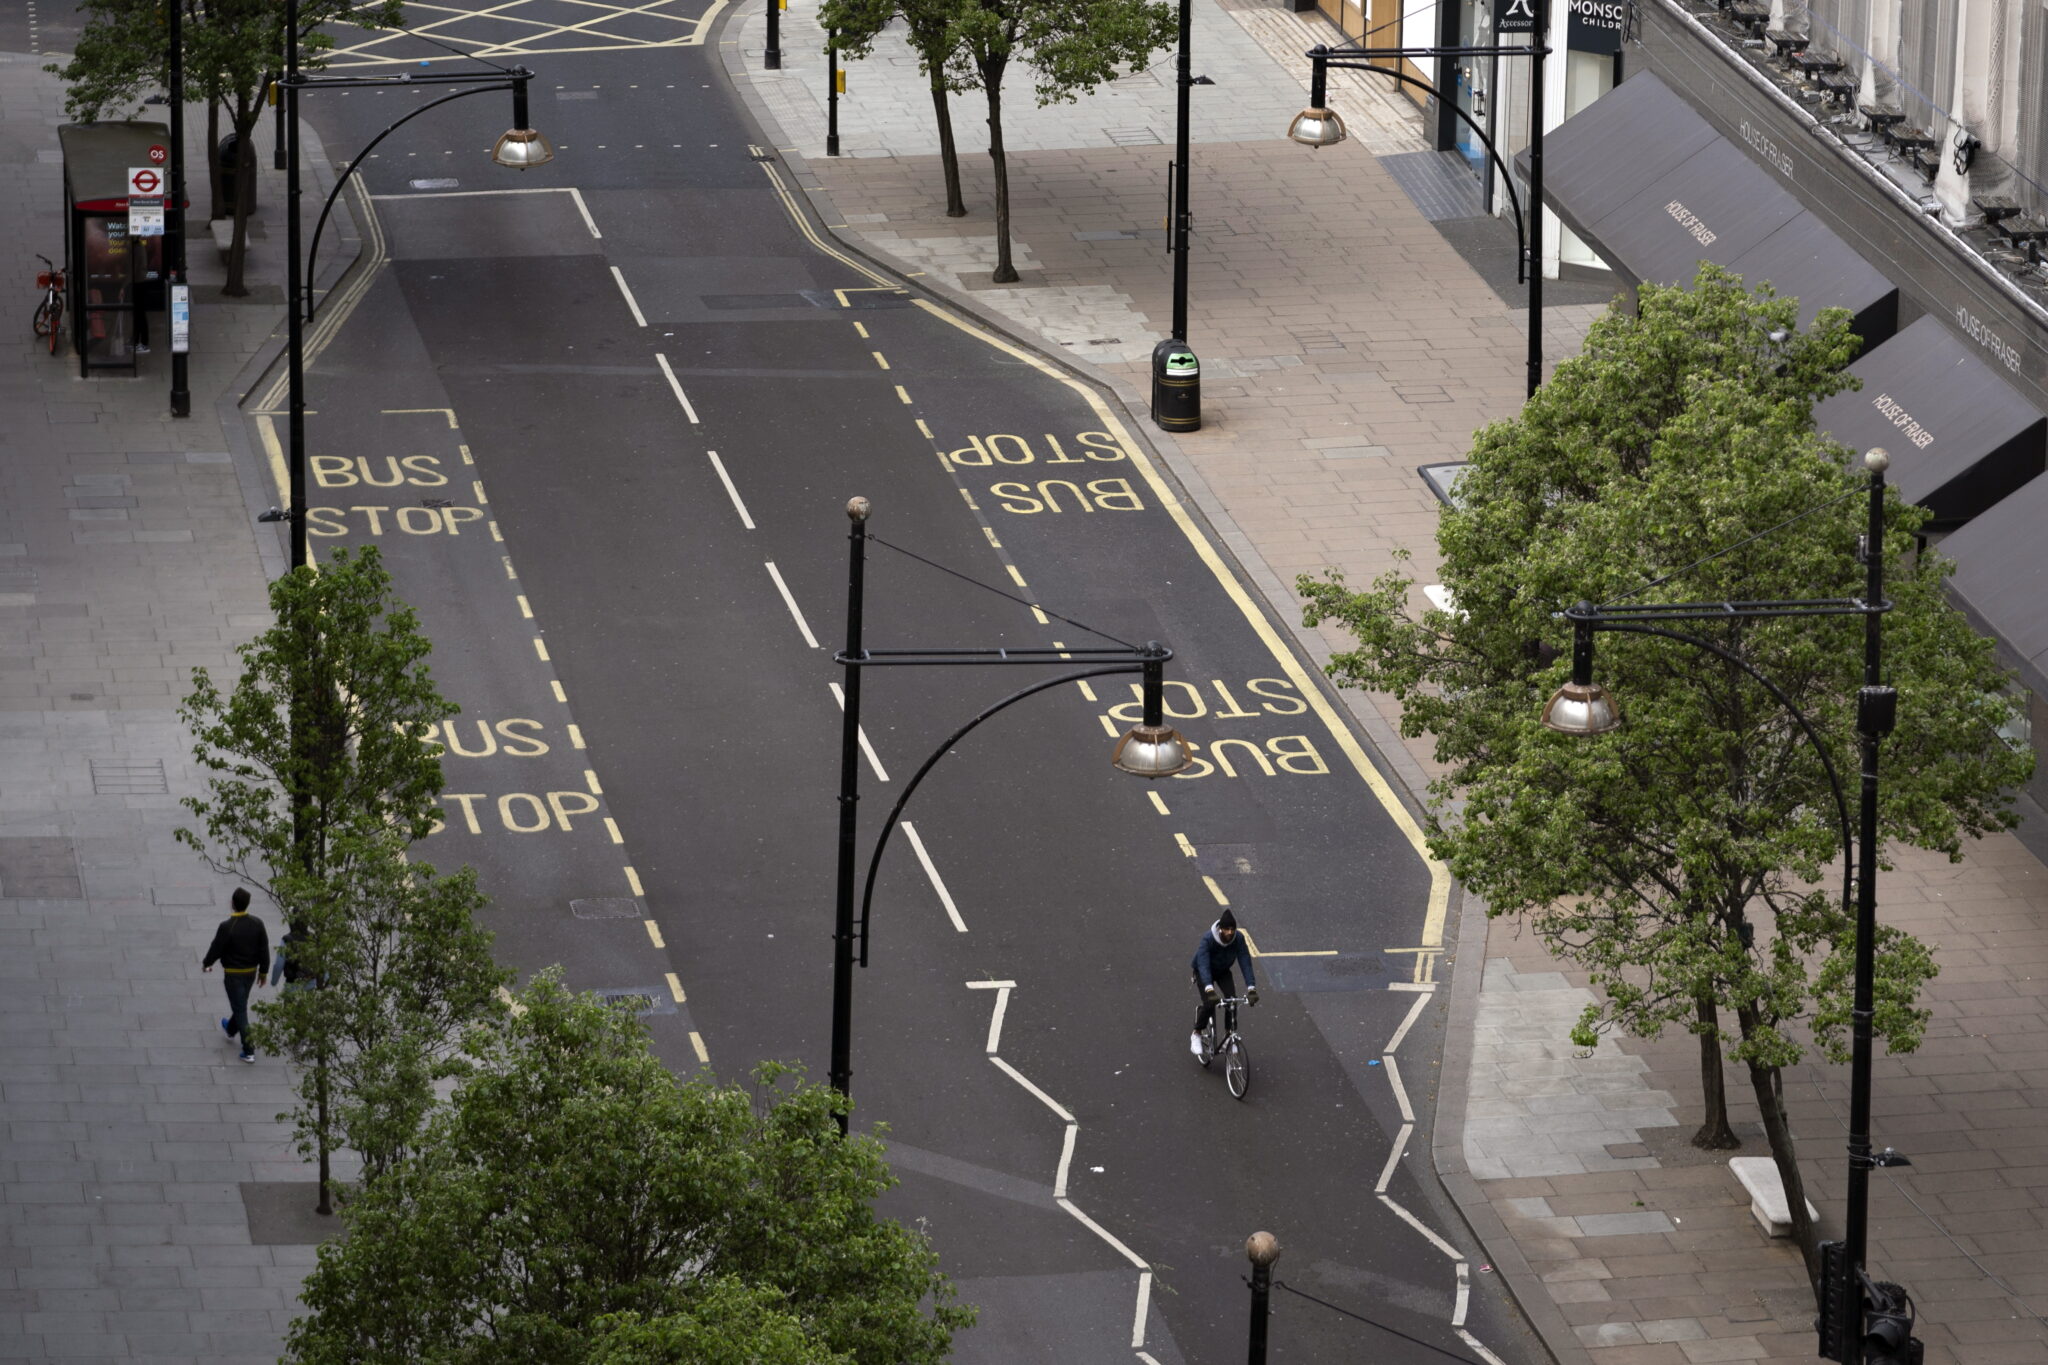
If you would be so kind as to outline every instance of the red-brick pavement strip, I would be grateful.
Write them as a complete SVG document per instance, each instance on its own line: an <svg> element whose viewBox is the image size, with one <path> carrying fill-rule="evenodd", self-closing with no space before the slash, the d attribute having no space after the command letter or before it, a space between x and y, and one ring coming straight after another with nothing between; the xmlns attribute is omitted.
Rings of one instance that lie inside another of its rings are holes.
<svg viewBox="0 0 2048 1365"><path fill-rule="evenodd" d="M1513 416L1523 396L1526 313L1510 310L1419 213L1376 159L1353 142L1315 153L1281 142L1200 148L1190 341L1204 363L1203 431L1167 440L1145 423L1151 338L1118 337L1128 358L1083 367L1106 379L1285 619L1299 616L1292 579L1334 568L1361 584L1413 554L1406 570L1430 582L1437 506L1413 472L1419 464L1462 458L1478 426ZM1911 1154L1915 1165L1873 1175L1871 1267L1915 1293L1929 1361L1970 1365L2048 1362L2048 1272L2040 1190L2048 1188L2048 1135L2037 1119L2048 1098L2048 876L2017 840L2005 835L1973 846L1964 865L1908 850L1882 879L1881 914L1933 944L1944 972L1927 994L1935 1015L1919 1054L1878 1063L1875 1138ZM1760 1231L1722 1157L1693 1153L1681 1140L1701 1119L1696 1046L1682 1031L1655 1043L1623 1043L1650 1066L1644 1084L1678 1099L1652 1168L1501 1180L1464 1177L1457 1131L1437 1133L1438 1166L1560 1361L1608 1365L1685 1365L1758 1359L1815 1361L1811 1299L1797 1254ZM1076 352L1033 328L1061 308L1061 290L1117 295L1160 336L1167 330L1170 259L1160 249L1163 149L1145 146L1013 154L1012 201L1025 288L986 290L962 264L991 231L986 167L965 165L970 218L943 218L934 158L875 158L808 165L839 235L915 271L946 263L959 270L957 300L1056 355ZM1811 1198L1831 1236L1842 1226L1847 1069L1808 1063L1785 1083ZM1459 943L1531 973L1561 970L1522 925L1484 922L1473 906ZM1411 791L1437 770L1425 745L1398 741L1387 698L1356 698L1356 708ZM1572 1236L1579 1215L1646 1211L1668 1215L1668 1233ZM1728 1069L1731 1111L1750 1156L1766 1152L1745 1071ZM1552 309L1546 354L1574 351L1596 308ZM1446 1054L1446 1081L1457 1082L1467 1058ZM1077 240L1122 228L1144 237Z"/></svg>

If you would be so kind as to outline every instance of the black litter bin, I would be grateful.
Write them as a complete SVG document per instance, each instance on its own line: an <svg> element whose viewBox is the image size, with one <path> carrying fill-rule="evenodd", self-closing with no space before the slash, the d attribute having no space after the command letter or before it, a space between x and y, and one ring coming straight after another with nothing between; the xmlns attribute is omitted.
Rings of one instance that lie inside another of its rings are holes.
<svg viewBox="0 0 2048 1365"><path fill-rule="evenodd" d="M233 133L221 140L215 153L220 175L221 203L227 214L232 215L236 206L239 186L239 138ZM252 215L256 212L255 189L256 177L252 176L249 192L249 211Z"/></svg>
<svg viewBox="0 0 2048 1365"><path fill-rule="evenodd" d="M1184 340L1168 339L1158 344L1153 353L1152 376L1152 416L1156 425L1167 431L1193 431L1201 429L1199 362Z"/></svg>

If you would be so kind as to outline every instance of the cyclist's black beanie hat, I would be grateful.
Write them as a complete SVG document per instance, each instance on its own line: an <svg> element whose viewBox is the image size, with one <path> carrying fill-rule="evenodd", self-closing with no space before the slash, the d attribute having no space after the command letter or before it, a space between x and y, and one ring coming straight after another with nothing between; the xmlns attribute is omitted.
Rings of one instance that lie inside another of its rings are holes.
<svg viewBox="0 0 2048 1365"><path fill-rule="evenodd" d="M1217 927L1233 929L1237 928L1234 914L1230 909L1225 909L1217 922Z"/></svg>

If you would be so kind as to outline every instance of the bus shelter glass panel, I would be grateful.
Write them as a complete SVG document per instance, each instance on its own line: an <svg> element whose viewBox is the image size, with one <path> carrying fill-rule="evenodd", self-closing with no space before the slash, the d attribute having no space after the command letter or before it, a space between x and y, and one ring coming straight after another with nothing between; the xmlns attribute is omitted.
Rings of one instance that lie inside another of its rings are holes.
<svg viewBox="0 0 2048 1365"><path fill-rule="evenodd" d="M82 282L83 297L79 317L78 349L85 369L134 368L136 361L136 255L125 216L85 215L82 224L84 272Z"/></svg>

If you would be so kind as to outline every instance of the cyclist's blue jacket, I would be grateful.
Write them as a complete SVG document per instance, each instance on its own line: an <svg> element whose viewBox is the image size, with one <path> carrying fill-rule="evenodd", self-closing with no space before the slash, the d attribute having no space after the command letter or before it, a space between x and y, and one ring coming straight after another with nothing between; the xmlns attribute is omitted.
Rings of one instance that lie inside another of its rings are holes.
<svg viewBox="0 0 2048 1365"><path fill-rule="evenodd" d="M1234 965L1241 966L1248 986L1256 984L1251 954L1241 929L1229 946L1222 943L1216 938L1216 926L1212 924L1199 943L1191 964L1198 983L1205 987L1212 985Z"/></svg>

